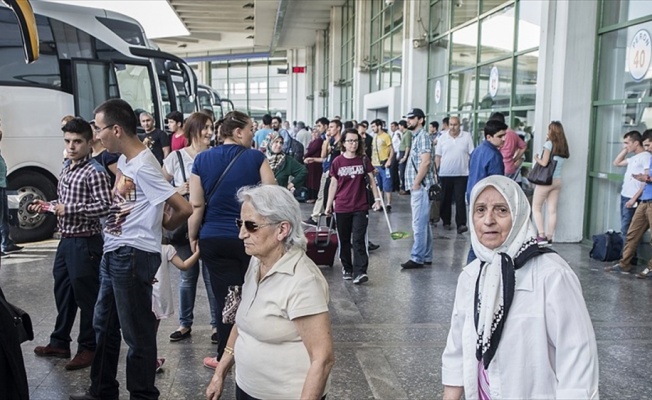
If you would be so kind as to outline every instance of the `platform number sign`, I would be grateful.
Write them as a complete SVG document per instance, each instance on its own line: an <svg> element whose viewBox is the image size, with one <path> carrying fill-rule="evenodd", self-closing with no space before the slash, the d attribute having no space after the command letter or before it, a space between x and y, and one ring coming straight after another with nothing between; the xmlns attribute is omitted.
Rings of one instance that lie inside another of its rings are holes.
<svg viewBox="0 0 652 400"><path fill-rule="evenodd" d="M634 36L629 47L627 64L632 78L636 81L642 80L646 75L650 67L652 59L652 40L650 34L647 30L641 29Z"/></svg>
<svg viewBox="0 0 652 400"><path fill-rule="evenodd" d="M438 79L435 84L435 93L434 91L435 103L438 104L439 104L441 99L441 83Z"/></svg>

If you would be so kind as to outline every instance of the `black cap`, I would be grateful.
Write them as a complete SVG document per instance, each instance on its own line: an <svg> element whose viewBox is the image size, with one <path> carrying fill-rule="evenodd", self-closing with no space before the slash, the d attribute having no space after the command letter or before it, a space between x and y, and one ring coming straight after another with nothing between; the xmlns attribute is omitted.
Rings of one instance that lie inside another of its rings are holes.
<svg viewBox="0 0 652 400"><path fill-rule="evenodd" d="M405 117L406 118L411 118L415 117L420 118L425 118L425 115L422 109L418 108L414 108L410 110Z"/></svg>

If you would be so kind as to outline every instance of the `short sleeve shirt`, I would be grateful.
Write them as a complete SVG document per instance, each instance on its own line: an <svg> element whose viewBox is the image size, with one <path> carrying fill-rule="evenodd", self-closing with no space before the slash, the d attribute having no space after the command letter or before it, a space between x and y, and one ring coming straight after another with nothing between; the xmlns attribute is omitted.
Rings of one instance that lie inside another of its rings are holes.
<svg viewBox="0 0 652 400"><path fill-rule="evenodd" d="M431 153L431 166L434 161L433 154L432 156L433 150L432 142L427 132L423 128L420 130L412 133L412 144L409 157L406 163L405 172L405 184L406 188L411 188L414 184L414 182L421 164L421 155L427 153ZM434 182L433 168L429 166L428 171L421 184L422 187L429 188Z"/></svg>
<svg viewBox="0 0 652 400"><path fill-rule="evenodd" d="M639 181L633 178L633 175L643 173L645 169L648 169L652 158L652 154L646 151L644 151L627 159L627 166L622 187L621 194L623 196L629 198L633 197L637 192L645 183Z"/></svg>
<svg viewBox="0 0 652 400"><path fill-rule="evenodd" d="M406 130L403 134L399 148L399 151L405 151L409 148L411 147L412 141L412 132L408 130Z"/></svg>
<svg viewBox="0 0 652 400"><path fill-rule="evenodd" d="M151 133L146 133L143 137L143 141L152 152L156 158L160 165L162 165L164 156L163 149L165 147L170 147L170 141L169 137L167 133L159 129L154 129Z"/></svg>
<svg viewBox="0 0 652 400"><path fill-rule="evenodd" d="M515 161L513 157L517 150L518 149L522 150L526 148L526 144L518 135L514 130L508 129L506 132L504 143L500 150L502 157L506 175L510 175L516 173L516 166Z"/></svg>
<svg viewBox="0 0 652 400"><path fill-rule="evenodd" d="M392 142L391 138L387 132L381 132L373 137L372 148L372 166L381 166L381 161L385 161L389 158L390 150L392 147Z"/></svg>
<svg viewBox="0 0 652 400"><path fill-rule="evenodd" d="M364 175L375 171L367 157L355 157L350 159L341 154L332 163L330 169L330 176L337 180L337 189L334 200L334 211L337 213L349 213L368 210L369 206L366 195L366 187Z"/></svg>
<svg viewBox="0 0 652 400"><path fill-rule="evenodd" d="M192 171L194 160L185 149L172 151L164 160L163 166L169 175L173 176L172 184L176 187L183 185L184 181L184 171L186 180L190 181L190 175ZM182 156L184 170L182 171L177 152Z"/></svg>
<svg viewBox="0 0 652 400"><path fill-rule="evenodd" d="M292 248L275 264L263 279L259 281L260 261L253 256L244 279L241 302L236 315L236 323L239 334L235 344L236 380L238 386L248 394L256 398L277 400L299 399L310 364L310 358L293 321L298 318L328 312L329 293L327 283L317 266L307 256L304 251L298 248ZM328 393L328 383L324 393Z"/></svg>
<svg viewBox="0 0 652 400"><path fill-rule="evenodd" d="M174 314L174 309L172 288L170 278L170 270L173 266L171 261L177 253L174 247L170 245L162 245L161 250L161 264L155 276L155 281L152 287L152 309L157 319L167 318Z"/></svg>
<svg viewBox="0 0 652 400"><path fill-rule="evenodd" d="M436 155L441 156L439 175L443 177L456 176L468 176L469 172L469 158L474 149L473 141L469 132L461 131L457 137L453 138L450 133L444 134L439 138L436 148Z"/></svg>
<svg viewBox="0 0 652 400"><path fill-rule="evenodd" d="M149 150L144 150L128 162L123 154L118 161L118 168L119 172L113 192L113 200L110 207L105 229L104 248L105 252L113 251L122 246L130 246L148 252L159 253L161 249L163 210L165 201L174 195L175 189L165 180L159 164L153 154Z"/></svg>

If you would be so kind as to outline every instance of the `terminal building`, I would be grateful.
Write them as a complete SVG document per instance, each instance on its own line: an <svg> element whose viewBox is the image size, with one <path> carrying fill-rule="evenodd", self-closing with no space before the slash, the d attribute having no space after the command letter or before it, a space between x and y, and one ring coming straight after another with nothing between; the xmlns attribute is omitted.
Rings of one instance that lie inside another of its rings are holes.
<svg viewBox="0 0 652 400"><path fill-rule="evenodd" d="M277 0L234 3L204 12L218 18L210 23L217 32L225 26L232 30L209 48L204 40L191 43L169 38L158 42L164 50L175 53L195 65L200 82L209 84L256 118L268 111L281 113L289 120L301 120L310 125L321 116L360 120L378 118L388 121L398 120L411 107L424 108L430 121L458 114L465 128L479 141L481 129L492 112L499 111L508 116L511 128L524 132L529 142L528 158L541 151L549 123L556 119L564 124L571 155L563 171L558 223L555 239L560 242L578 242L606 229L620 229L620 187L624 170L611 165L621 148L622 134L634 129L642 132L652 126L652 2L641 0L555 1L539 0L389 0L303 1ZM207 8L206 3L172 0L171 4L192 34L204 32L206 19L196 19L196 7Z"/></svg>

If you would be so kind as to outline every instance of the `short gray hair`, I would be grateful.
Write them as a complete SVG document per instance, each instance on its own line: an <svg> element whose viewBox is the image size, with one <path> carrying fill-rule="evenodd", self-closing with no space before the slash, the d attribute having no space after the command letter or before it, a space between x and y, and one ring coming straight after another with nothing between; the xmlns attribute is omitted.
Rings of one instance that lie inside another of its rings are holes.
<svg viewBox="0 0 652 400"><path fill-rule="evenodd" d="M285 247L287 251L293 247L298 247L305 251L307 242L301 222L301 212L298 201L294 197L289 190L277 185L260 185L256 186L245 186L238 190L237 197L240 203L248 202L264 218L271 223L278 223L286 221L290 224L290 230L289 234L285 239Z"/></svg>

